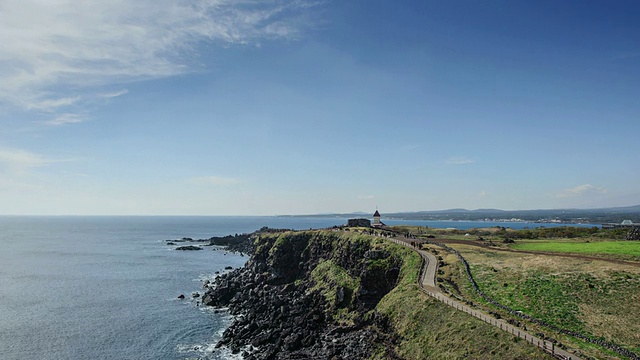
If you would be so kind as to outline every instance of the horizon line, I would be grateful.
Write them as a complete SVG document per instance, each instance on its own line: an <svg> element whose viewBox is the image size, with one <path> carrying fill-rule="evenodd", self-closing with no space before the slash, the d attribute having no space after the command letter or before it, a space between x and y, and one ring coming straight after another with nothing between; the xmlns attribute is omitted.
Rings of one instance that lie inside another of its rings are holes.
<svg viewBox="0 0 640 360"><path fill-rule="evenodd" d="M288 214L241 214L226 214L222 215L218 214L0 214L0 216L11 217L23 216L42 217L72 217L89 216L120 217L161 217L165 216L178 217L269 217L292 216L322 216L341 215L364 214L370 213L366 211L353 211L351 212L334 212L312 213ZM595 210L604 210L624 208L634 208L638 207L640 212L640 204L635 205L615 206L605 207L583 208L547 208L525 209L510 209L488 208L469 209L463 208L454 208L434 210L419 210L397 211L388 212L385 214L402 214L428 212L435 213L442 212L446 212L454 210L471 212L478 211L487 210L507 212L532 211L551 211L574 210L584 211Z"/></svg>

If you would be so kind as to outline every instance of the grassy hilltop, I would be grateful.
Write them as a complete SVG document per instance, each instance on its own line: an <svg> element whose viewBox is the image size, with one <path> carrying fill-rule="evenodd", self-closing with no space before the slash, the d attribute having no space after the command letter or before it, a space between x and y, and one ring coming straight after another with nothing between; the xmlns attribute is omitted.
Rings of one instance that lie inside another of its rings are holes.
<svg viewBox="0 0 640 360"><path fill-rule="evenodd" d="M635 353L640 354L640 241L622 241L621 230L612 230L573 228L514 230L499 228L460 231L432 229L404 228L404 231L422 232L425 237L431 235L441 239L464 256L480 289L499 303L555 326L621 346ZM590 343L552 331L545 327L526 322L488 303L472 287L458 258L434 245L424 245L442 259L438 280L441 288L453 297L474 303L488 311L515 322L522 321L529 330L556 339L559 343L581 351L583 358L618 359L620 355Z"/></svg>
<svg viewBox="0 0 640 360"><path fill-rule="evenodd" d="M416 285L422 261L414 251L377 236L387 230L345 229L302 231L280 231L260 233L255 240L252 258L244 268L221 278L215 292L204 297L221 306L230 306L232 313L244 315L225 332L224 343L239 351L248 343L257 347L251 353L252 359L285 358L302 355L317 358L430 359L547 359L551 357L528 343L463 312L454 309L424 294ZM436 255L439 263L437 285L449 296L555 343L557 347L569 349L584 359L619 359L620 349L640 354L640 241L622 241L625 235L622 231L593 228L562 228L515 230L500 228L459 230L404 227L392 227L396 235L407 235ZM480 290L495 301L540 322L533 322L497 307L480 296L469 280L465 268L456 254L428 241L443 243L464 257ZM587 336L591 342L561 333L557 329ZM617 353L593 342L615 344ZM539 323L550 324L555 330Z"/></svg>
<svg viewBox="0 0 640 360"><path fill-rule="evenodd" d="M368 317L370 313L376 312L387 318L389 328L381 331L392 332L396 340L393 345L383 344L374 349L372 359L389 359L389 346L394 346L393 353L404 359L546 359L551 358L529 344L475 318L452 308L422 293L417 286L417 279L421 265L420 257L412 250L377 237L358 233L358 228L348 232L300 232L268 235L271 239L261 237L257 250L259 254L278 254L283 246L290 246L294 239L306 238L305 245L308 249L318 246L312 244L324 243L324 249L331 249L318 255L322 258L311 270L309 278L297 279L298 283L310 281L312 290L319 291L325 298L327 315L337 326L348 327L358 323L357 317ZM391 255L383 259L368 258L357 266L383 274L393 267L391 259L402 259L401 268L394 287L368 313L363 316L354 305L355 296L362 285L362 279L354 275L354 264L344 265L345 250L363 246L358 244L365 244L369 251L381 251ZM337 288L344 289L345 297L338 303Z"/></svg>
<svg viewBox="0 0 640 360"><path fill-rule="evenodd" d="M406 359L546 359L550 357L529 344L467 314L456 310L426 295L419 290L416 284L421 263L418 255L412 251L394 244L387 245L404 254L405 261L398 285L380 301L376 309L389 317L394 329L400 336L401 340L397 346L398 354ZM383 359L382 355L373 357Z"/></svg>

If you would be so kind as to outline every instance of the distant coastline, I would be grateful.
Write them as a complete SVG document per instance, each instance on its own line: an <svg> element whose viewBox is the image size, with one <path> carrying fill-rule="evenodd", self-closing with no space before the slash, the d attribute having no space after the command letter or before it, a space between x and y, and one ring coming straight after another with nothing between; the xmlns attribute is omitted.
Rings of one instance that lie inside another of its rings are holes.
<svg viewBox="0 0 640 360"><path fill-rule="evenodd" d="M383 218L397 220L430 221L451 221L496 222L505 223L512 222L517 223L524 222L544 224L578 225L591 224L620 223L628 219L634 223L640 223L640 205L635 206L585 209L555 209L521 210L479 209L475 210L455 209L427 211L385 213L381 211ZM281 215L281 217L333 218L368 217L369 213L356 212L350 213L315 214L305 215Z"/></svg>

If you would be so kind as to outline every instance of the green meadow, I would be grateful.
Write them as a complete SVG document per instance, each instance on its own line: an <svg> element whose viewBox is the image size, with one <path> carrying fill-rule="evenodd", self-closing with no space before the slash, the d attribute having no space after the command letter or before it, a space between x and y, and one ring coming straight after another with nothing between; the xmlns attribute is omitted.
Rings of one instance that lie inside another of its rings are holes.
<svg viewBox="0 0 640 360"><path fill-rule="evenodd" d="M640 260L640 242L636 241L609 241L587 242L563 241L532 241L528 242L518 242L510 247L517 250L532 251L557 252L566 253L575 253L589 255L601 254L610 255L620 255L632 258L636 260Z"/></svg>
<svg viewBox="0 0 640 360"><path fill-rule="evenodd" d="M500 228L468 229L463 236L460 231L443 231L428 229L437 239L459 241L448 245L460 252L468 262L478 287L491 298L511 308L555 326L616 344L640 354L640 308L640 241L622 240L628 231L617 229L559 227L516 230ZM466 273L457 256L434 245L423 245L439 257L438 281L441 289L451 297L472 303L485 311L513 322L522 322L531 332L544 334L558 340L558 346L576 350L581 358L620 359L619 355L606 349L514 316L480 297L468 281ZM517 251L503 251L509 249Z"/></svg>

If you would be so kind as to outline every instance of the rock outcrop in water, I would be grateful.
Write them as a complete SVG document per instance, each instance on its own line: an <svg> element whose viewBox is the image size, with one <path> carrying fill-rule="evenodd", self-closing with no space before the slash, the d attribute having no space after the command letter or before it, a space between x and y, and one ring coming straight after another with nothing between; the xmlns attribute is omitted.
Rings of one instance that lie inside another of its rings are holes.
<svg viewBox="0 0 640 360"><path fill-rule="evenodd" d="M188 245L186 246L180 246L175 248L175 250L186 251L192 251L203 250L202 248L198 246Z"/></svg>
<svg viewBox="0 0 640 360"><path fill-rule="evenodd" d="M211 237L209 240L209 245L221 246L225 248L226 250L234 252L247 253L251 251L252 242L253 244L252 237L259 232L248 234L240 234L230 235L219 237Z"/></svg>
<svg viewBox="0 0 640 360"><path fill-rule="evenodd" d="M243 352L246 359L359 359L369 357L376 346L378 354L382 348L386 358L396 358L392 346L397 340L385 317L375 312L375 307L382 297L394 288L403 260L385 250L382 241L378 242L369 237L320 231L301 232L261 233L255 241L253 255L244 267L218 277L209 291L203 295L202 304L217 307L228 307L231 314L237 315L236 320L225 332L218 346L226 346L234 352Z"/></svg>

